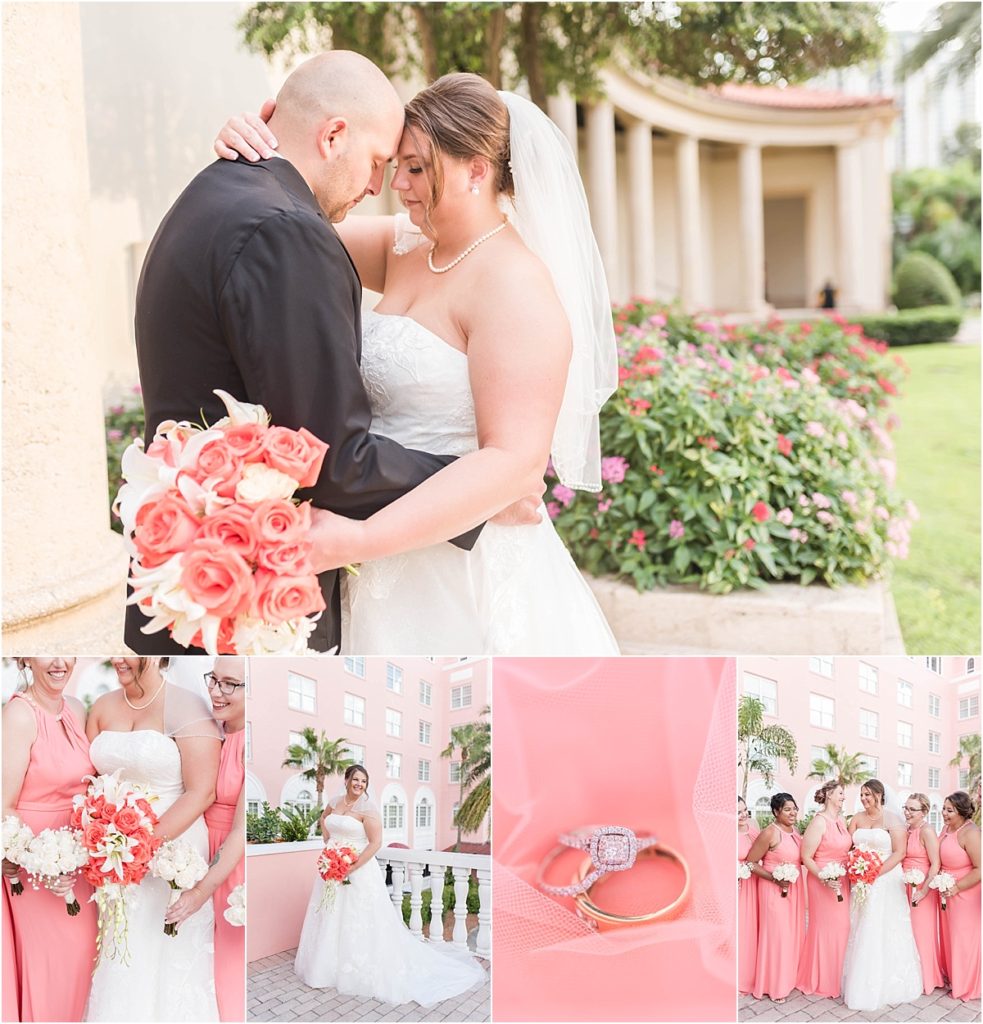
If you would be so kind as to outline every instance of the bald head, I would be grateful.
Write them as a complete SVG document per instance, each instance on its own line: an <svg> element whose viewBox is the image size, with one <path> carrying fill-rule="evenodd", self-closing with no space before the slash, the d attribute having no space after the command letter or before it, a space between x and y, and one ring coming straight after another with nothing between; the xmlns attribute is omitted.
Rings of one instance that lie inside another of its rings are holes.
<svg viewBox="0 0 983 1024"><path fill-rule="evenodd" d="M380 120L402 117L402 104L393 86L379 68L364 56L351 51L337 50L320 54L303 63L288 78L277 96L275 116L278 122L276 129L278 137L291 128L300 132L316 130L324 120L335 117L346 118L356 129Z"/></svg>

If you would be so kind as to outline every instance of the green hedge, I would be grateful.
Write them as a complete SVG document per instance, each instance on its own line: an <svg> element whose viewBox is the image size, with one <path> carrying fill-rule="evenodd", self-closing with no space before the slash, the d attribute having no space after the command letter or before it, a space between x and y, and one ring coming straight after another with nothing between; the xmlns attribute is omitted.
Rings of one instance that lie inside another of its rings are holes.
<svg viewBox="0 0 983 1024"><path fill-rule="evenodd" d="M453 872L449 866L445 871L444 886L442 898L443 906L443 916L454 909L456 902ZM477 914L480 906L477 875L473 872L469 877L467 908L469 914ZM428 886L422 893L422 902L421 915L423 925L429 925L432 919L432 891ZM408 925L411 912L410 893L404 893L402 905L402 913L404 924Z"/></svg>
<svg viewBox="0 0 983 1024"><path fill-rule="evenodd" d="M900 310L896 313L891 313L856 316L851 319L862 326L867 336L888 342L892 346L898 346L949 341L957 334L962 321L962 309L950 306L931 306L922 308Z"/></svg>
<svg viewBox="0 0 983 1024"><path fill-rule="evenodd" d="M895 271L894 286L894 301L899 310L937 306L959 306L961 302L961 293L951 273L940 261L926 252L912 251L903 258Z"/></svg>

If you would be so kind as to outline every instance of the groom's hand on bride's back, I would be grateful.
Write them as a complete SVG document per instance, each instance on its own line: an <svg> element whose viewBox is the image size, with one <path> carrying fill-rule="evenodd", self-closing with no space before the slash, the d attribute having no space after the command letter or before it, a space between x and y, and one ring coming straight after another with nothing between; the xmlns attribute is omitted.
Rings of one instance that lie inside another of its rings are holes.
<svg viewBox="0 0 983 1024"><path fill-rule="evenodd" d="M267 124L275 108L275 100L269 99L264 102L258 114L246 112L238 116L232 116L221 129L213 143L213 149L221 159L236 160L241 155L251 162L272 158L279 143Z"/></svg>

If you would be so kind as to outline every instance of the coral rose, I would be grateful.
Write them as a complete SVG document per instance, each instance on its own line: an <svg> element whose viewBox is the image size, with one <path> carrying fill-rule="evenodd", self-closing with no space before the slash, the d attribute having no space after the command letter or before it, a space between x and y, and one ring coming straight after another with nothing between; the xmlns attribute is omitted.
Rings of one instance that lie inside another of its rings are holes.
<svg viewBox="0 0 983 1024"><path fill-rule="evenodd" d="M304 540L311 528L310 507L308 503L297 506L288 501L271 500L262 502L253 510L253 518L259 540L262 545L271 544L293 544Z"/></svg>
<svg viewBox="0 0 983 1024"><path fill-rule="evenodd" d="M283 427L271 427L266 434L264 448L264 458L267 464L298 481L301 487L312 487L317 481L328 446L303 427L296 431Z"/></svg>
<svg viewBox="0 0 983 1024"><path fill-rule="evenodd" d="M254 585L250 567L238 553L225 547L219 542L211 540L197 540L185 554L180 581L193 600L218 617L236 616L247 609L253 597Z"/></svg>
<svg viewBox="0 0 983 1024"><path fill-rule="evenodd" d="M92 822L83 829L84 839L85 846L91 849L96 848L105 838L107 831L106 825L101 822Z"/></svg>
<svg viewBox="0 0 983 1024"><path fill-rule="evenodd" d="M260 567L267 569L279 575L294 576L313 574L313 568L310 561L311 545L309 541L300 541L295 543L274 545L266 545L260 550L257 562Z"/></svg>
<svg viewBox="0 0 983 1024"><path fill-rule="evenodd" d="M279 576L264 570L256 570L256 592L253 604L253 614L264 621L277 623L310 615L324 610L325 604L316 576L309 575L297 577Z"/></svg>
<svg viewBox="0 0 983 1024"><path fill-rule="evenodd" d="M200 538L218 541L225 547L234 551L247 561L254 561L260 542L260 538L253 514L248 508L238 505L233 505L203 520L200 527Z"/></svg>
<svg viewBox="0 0 983 1024"><path fill-rule="evenodd" d="M266 432L266 428L257 423L243 423L225 428L223 432L225 440L230 449L242 460L254 459L263 448Z"/></svg>
<svg viewBox="0 0 983 1024"><path fill-rule="evenodd" d="M153 568L164 563L175 554L186 549L196 538L201 524L182 497L172 494L167 494L156 501L144 505L137 511L133 539L144 567Z"/></svg>
<svg viewBox="0 0 983 1024"><path fill-rule="evenodd" d="M125 834L129 834L138 828L142 820L142 816L136 808L128 806L122 806L118 812L115 819L115 823L118 829Z"/></svg>
<svg viewBox="0 0 983 1024"><path fill-rule="evenodd" d="M200 484L224 497L232 497L235 493L236 486L242 475L243 464L241 458L223 437L218 437L203 445L194 464L187 472Z"/></svg>

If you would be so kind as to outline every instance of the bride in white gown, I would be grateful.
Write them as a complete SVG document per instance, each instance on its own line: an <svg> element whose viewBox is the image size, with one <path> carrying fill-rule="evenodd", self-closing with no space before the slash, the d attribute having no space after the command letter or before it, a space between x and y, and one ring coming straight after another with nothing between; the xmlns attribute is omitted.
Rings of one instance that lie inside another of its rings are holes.
<svg viewBox="0 0 983 1024"><path fill-rule="evenodd" d="M333 904L320 910L323 882L314 870L314 882L295 961L295 971L305 984L314 988L336 988L340 994L369 998L396 1005L412 1002L428 1007L464 992L485 980L485 970L469 956L429 945L410 933L391 900L375 855L381 843L381 820L377 806L367 797L368 775L363 766L352 766L345 773L346 790L329 802L319 822L327 845L353 847L359 858L349 874L350 885L337 885ZM435 913L430 929L439 928L439 915Z"/></svg>
<svg viewBox="0 0 983 1024"><path fill-rule="evenodd" d="M599 409L617 387L617 353L608 291L575 158L564 136L535 105L511 93L498 93L477 75L453 74L440 79L409 102L392 185L408 212L394 217L352 217L335 225L365 286L384 294L375 311L364 316L361 367L373 414L371 429L409 447L461 458L364 523L317 513L318 570L359 561L360 576L348 578L343 610L342 649L352 653L564 655L617 655L617 645L591 592L541 505L538 526L488 520L532 493L539 495L549 455L561 482L551 497L569 503L574 489L601 490ZM272 138L262 121L246 114L250 126L235 118L218 138L248 157L257 155L242 139ZM484 527L471 552L443 542L482 523ZM624 523L625 543L634 524Z"/></svg>
<svg viewBox="0 0 983 1024"><path fill-rule="evenodd" d="M170 839L179 837L191 843L208 861L208 835L202 812L213 799L220 752L220 734L202 697L165 681L157 658L112 659L121 687L97 699L87 719L91 761L100 775L120 770L121 778L147 786L159 799L152 805L160 820L156 833ZM181 924L176 937L164 934L164 917L171 891L167 883L148 874L129 894L127 912L128 963L103 957L94 973L86 1014L87 1021L218 1021L213 960L213 912L210 900Z"/></svg>
<svg viewBox="0 0 983 1024"><path fill-rule="evenodd" d="M855 846L867 846L877 851L883 859L881 872L862 903L855 898L851 900L850 932L844 960L842 994L846 1006L854 1010L872 1011L914 1001L922 994L922 972L912 929L901 864L905 852L906 840L905 827L899 814L885 808L885 788L877 779L867 780L861 790L862 812L855 815L850 824Z"/></svg>

